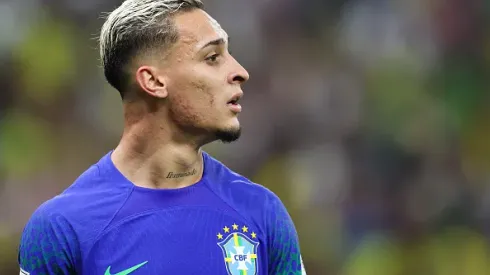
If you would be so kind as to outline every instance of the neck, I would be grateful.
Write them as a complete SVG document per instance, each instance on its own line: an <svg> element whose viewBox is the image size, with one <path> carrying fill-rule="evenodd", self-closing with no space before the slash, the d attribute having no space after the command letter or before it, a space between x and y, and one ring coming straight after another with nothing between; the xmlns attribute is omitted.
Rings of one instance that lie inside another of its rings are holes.
<svg viewBox="0 0 490 275"><path fill-rule="evenodd" d="M157 127L151 124L149 119L144 119L130 125L126 125L121 141L112 154L111 158L118 170L135 185L147 188L160 189L175 189L189 186L197 182L201 179L203 172L203 161L201 147L194 142L183 143L181 138L176 139L168 133L176 133L167 128Z"/></svg>

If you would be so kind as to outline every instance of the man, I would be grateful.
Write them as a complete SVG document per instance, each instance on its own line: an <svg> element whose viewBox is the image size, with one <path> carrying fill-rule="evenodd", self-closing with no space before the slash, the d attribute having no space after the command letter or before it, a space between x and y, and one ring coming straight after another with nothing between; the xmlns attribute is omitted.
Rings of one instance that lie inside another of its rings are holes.
<svg viewBox="0 0 490 275"><path fill-rule="evenodd" d="M21 274L73 274L96 275L231 274L303 274L297 234L291 219L278 197L268 190L233 172L201 150L201 146L216 140L227 142L235 141L240 135L240 125L236 115L242 110L238 102L242 95L241 85L249 78L248 72L228 53L228 36L221 26L205 12L200 0L127 0L109 15L102 28L100 39L100 49L105 75L109 83L120 92L123 99L125 126L119 145L86 171L64 192L40 206L31 217L22 235L19 256Z"/></svg>

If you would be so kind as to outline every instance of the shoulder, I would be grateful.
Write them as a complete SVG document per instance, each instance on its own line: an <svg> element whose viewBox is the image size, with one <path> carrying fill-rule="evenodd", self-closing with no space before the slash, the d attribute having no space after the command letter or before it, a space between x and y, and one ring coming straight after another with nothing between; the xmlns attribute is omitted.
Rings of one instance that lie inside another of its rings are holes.
<svg viewBox="0 0 490 275"><path fill-rule="evenodd" d="M66 235L71 234L76 235L77 240L82 242L93 238L108 224L127 196L130 190L121 190L121 188L111 188L112 185L109 179L100 176L97 165L94 165L85 171L66 189L60 194L46 201L37 208L33 213L27 224L26 229L30 228L39 231L57 228Z"/></svg>
<svg viewBox="0 0 490 275"><path fill-rule="evenodd" d="M223 164L215 159L211 159L214 163L214 173L208 177L210 187L225 201L232 207L240 213L247 216L256 221L262 224L264 224L268 214L275 211L278 207L282 208L283 206L281 199L272 191L266 187L249 179L242 175L233 171Z"/></svg>
<svg viewBox="0 0 490 275"><path fill-rule="evenodd" d="M227 191L231 195L239 196L242 199L247 197L260 198L275 201L280 200L276 194L266 187L258 183L254 182L248 178L232 170L218 160L208 155L205 156L208 158L208 163L212 163L213 168L212 174L207 176L210 183L214 187Z"/></svg>

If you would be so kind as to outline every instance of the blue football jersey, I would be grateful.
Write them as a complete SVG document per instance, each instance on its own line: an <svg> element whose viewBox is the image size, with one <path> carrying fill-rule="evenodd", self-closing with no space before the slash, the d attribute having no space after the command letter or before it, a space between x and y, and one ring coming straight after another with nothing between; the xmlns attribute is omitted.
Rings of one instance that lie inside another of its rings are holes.
<svg viewBox="0 0 490 275"><path fill-rule="evenodd" d="M259 275L306 274L303 270L297 233L289 215L279 198L263 186L253 183L244 177L233 172L208 154L203 153L204 167L202 179L194 185L179 189L153 189L138 187L123 176L114 165L109 153L87 170L64 192L41 205L33 214L23 231L19 251L19 262L22 274L133 275L203 274L222 275Z"/></svg>

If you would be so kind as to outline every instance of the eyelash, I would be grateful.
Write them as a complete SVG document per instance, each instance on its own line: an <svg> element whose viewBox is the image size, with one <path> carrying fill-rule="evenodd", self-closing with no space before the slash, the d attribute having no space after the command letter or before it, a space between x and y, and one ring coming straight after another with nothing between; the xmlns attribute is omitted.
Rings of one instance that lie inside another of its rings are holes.
<svg viewBox="0 0 490 275"><path fill-rule="evenodd" d="M219 54L214 54L206 58L206 61L213 63L216 63L217 62L217 58L221 55Z"/></svg>

